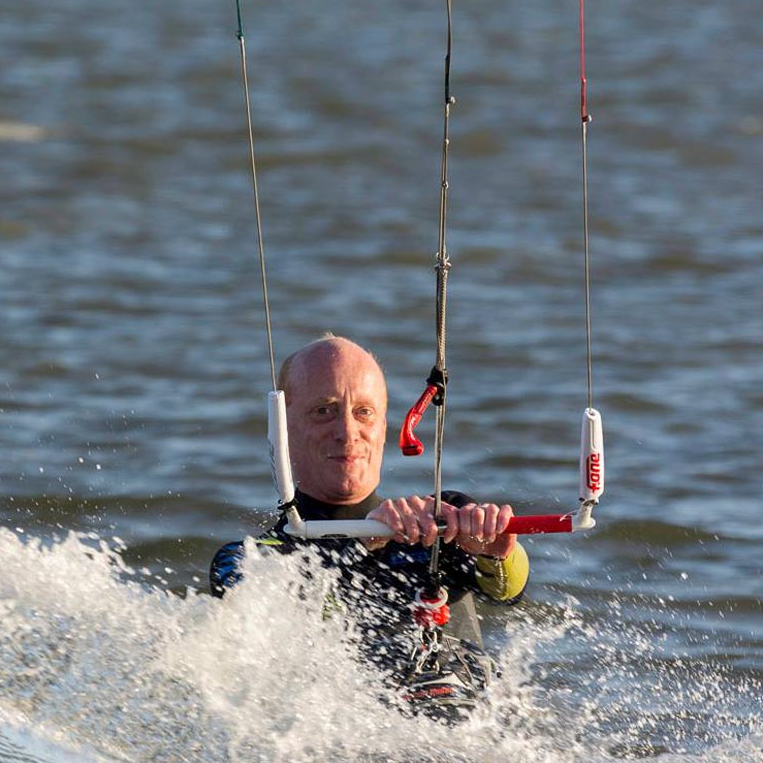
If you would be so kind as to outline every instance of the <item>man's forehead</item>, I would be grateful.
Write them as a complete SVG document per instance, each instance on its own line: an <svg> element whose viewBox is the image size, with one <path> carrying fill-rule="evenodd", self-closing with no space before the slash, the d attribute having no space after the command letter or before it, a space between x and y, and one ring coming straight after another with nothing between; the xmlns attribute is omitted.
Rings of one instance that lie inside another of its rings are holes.
<svg viewBox="0 0 763 763"><path fill-rule="evenodd" d="M346 377L367 376L383 381L383 374L378 364L371 354L359 347L348 343L348 346L319 345L315 346L309 346L295 356L291 370L312 376L318 374L339 379Z"/></svg>
<svg viewBox="0 0 763 763"><path fill-rule="evenodd" d="M290 391L292 396L307 400L312 404L335 402L348 396L356 403L365 403L377 406L386 403L386 386L380 370L372 363L358 365L336 364L301 364L293 369L290 380Z"/></svg>
<svg viewBox="0 0 763 763"><path fill-rule="evenodd" d="M380 366L372 354L350 340L337 337L312 343L296 353L287 363L286 372L281 380L284 384L288 404L298 397L303 403L308 397L315 399L343 396L349 393L354 397L365 395L378 405L380 397L385 405L387 396L386 383Z"/></svg>
<svg viewBox="0 0 763 763"><path fill-rule="evenodd" d="M305 367L295 369L290 382L291 392L321 400L336 400L349 394L358 399L365 398L378 401L379 397L386 398L386 387L383 377L375 368L325 366Z"/></svg>

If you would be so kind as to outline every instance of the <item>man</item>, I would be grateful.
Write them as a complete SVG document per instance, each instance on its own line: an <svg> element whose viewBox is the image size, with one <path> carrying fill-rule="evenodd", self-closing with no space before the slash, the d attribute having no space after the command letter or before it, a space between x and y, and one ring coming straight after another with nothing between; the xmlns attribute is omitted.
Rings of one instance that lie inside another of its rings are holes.
<svg viewBox="0 0 763 763"><path fill-rule="evenodd" d="M438 535L432 496L414 496L383 500L377 495L386 433L387 392L383 372L372 354L346 338L329 335L299 350L284 362L278 382L286 397L290 452L298 492L299 509L303 519L376 519L394 530L393 539L337 540L314 542L326 565L339 566L345 583L340 594L350 608L373 624L374 633L401 636L412 626L411 603L417 590L429 581L429 550ZM504 533L513 511L509 505L477 504L461 493L443 492L440 515L445 525L440 554L441 583L449 590L455 635L481 647L479 628L471 593L475 591L510 604L522 597L529 571L526 553L514 536ZM220 596L240 579L239 565L244 551L243 542L233 542L220 549L212 563L210 578L213 595ZM285 534L283 518L257 543L288 554L304 543Z"/></svg>
<svg viewBox="0 0 763 763"><path fill-rule="evenodd" d="M438 531L433 514L434 498L417 496L383 500L377 496L386 432L387 391L383 373L378 363L370 353L346 338L329 336L303 347L284 362L278 383L286 396L290 450L295 478L299 486L300 510L304 518L339 519L365 517L383 522L395 531L394 541L400 545L429 547L434 543ZM454 544L463 552L476 558L475 580L481 590L500 601L515 601L522 595L527 575L512 568L527 568L514 536L504 532L513 513L509 505L466 503L459 507L441 502L442 519L448 524L442 539L444 544ZM374 539L366 544L372 552L387 546L387 539ZM222 595L226 581L216 579L213 573L212 588L215 594Z"/></svg>

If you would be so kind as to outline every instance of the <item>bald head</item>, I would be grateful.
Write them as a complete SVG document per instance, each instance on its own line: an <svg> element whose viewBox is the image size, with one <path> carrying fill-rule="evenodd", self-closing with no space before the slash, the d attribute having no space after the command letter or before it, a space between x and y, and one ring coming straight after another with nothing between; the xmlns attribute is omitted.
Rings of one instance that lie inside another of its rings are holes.
<svg viewBox="0 0 763 763"><path fill-rule="evenodd" d="M387 393L383 372L373 355L355 343L343 337L328 336L303 347L284 362L279 377L279 387L285 391L288 418L290 451L296 477L301 490L314 498L331 503L346 504L360 502L376 489L379 482L386 428Z"/></svg>
<svg viewBox="0 0 763 763"><path fill-rule="evenodd" d="M375 368L378 372L384 391L384 400L386 408L386 384L381 366L373 355L356 343L344 337L329 334L308 344L295 352L284 361L279 371L278 380L278 388L284 391L288 403L293 389L299 390L305 383L309 384L309 377L316 368L329 368L362 367L368 370Z"/></svg>

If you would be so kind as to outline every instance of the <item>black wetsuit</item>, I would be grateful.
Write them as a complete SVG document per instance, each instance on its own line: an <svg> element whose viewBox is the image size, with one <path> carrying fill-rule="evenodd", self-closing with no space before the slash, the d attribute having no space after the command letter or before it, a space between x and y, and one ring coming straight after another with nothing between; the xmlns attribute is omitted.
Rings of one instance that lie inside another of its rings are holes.
<svg viewBox="0 0 763 763"><path fill-rule="evenodd" d="M316 551L319 565L339 569L339 582L333 597L340 608L349 612L363 635L359 647L367 659L386 670L394 683L406 682L410 676L411 648L421 636L413 615L415 593L431 584L430 561L431 550L420 544L408 545L390 541L382 549L371 551L358 539L326 539L319 541L304 541L285 533L286 517L282 516L273 528L255 541L261 548L288 554L305 549L307 543ZM458 664L457 670L466 665L467 683L484 686L487 669L479 655L483 643L472 592L489 592L496 584L495 576L472 556L453 543L441 544L439 560L440 583L447 589L451 618L446 630L449 645L462 644L461 650L450 662ZM244 540L223 545L214 557L210 571L210 584L213 595L219 597L241 580L240 564L245 553ZM360 503L352 505L331 505L298 493L300 515L306 520L362 519L382 501L375 493ZM456 692L472 701L474 693L455 678L457 686L449 679L444 683L440 672L433 687L415 689L416 698L422 693L427 700L432 692ZM441 500L458 508L474 502L468 495L454 491L443 491ZM497 597L508 604L516 603L522 596L526 576L520 578L520 585L514 585L510 594ZM310 563L316 563L316 556L305 554L304 576L310 577ZM500 573L503 562L489 562L487 566ZM498 588L507 587L498 581ZM524 551L517 545L525 560Z"/></svg>
<svg viewBox="0 0 763 763"><path fill-rule="evenodd" d="M392 590L402 595L406 604L410 602L417 589L429 582L430 550L420 544L408 545L390 541L379 551L369 551L361 541L354 539L330 539L318 541L304 541L285 533L286 517L282 516L273 528L257 540L282 553L291 553L309 543L314 544L326 565L339 567L343 576L357 585L359 576L376 588ZM456 601L468 591L479 590L476 582L474 558L453 544L442 544L440 551L440 567L443 585L450 591L450 601ZM362 519L382 501L375 493L360 503L351 505L335 505L324 503L304 494L298 494L300 516L306 520L347 519ZM225 544L214 557L210 571L211 594L220 597L241 579L239 566L244 553L244 540ZM455 491L445 491L441 500L457 507L473 502L469 496Z"/></svg>
<svg viewBox="0 0 763 763"><path fill-rule="evenodd" d="M292 553L310 543L317 551L324 565L338 568L340 572L340 600L354 610L358 608L366 615L382 615L384 625L397 631L412 623L411 610L416 591L430 583L430 550L420 544L408 545L390 541L381 549L371 552L358 539L334 539L317 541L303 541L287 534L284 529L287 521L284 515L269 532L259 538L258 542L281 553ZM439 563L442 585L448 590L451 607L473 592L480 590L477 580L475 558L453 543L441 545ZM304 520L353 519L363 518L382 501L375 492L359 504L341 506L324 503L304 494L298 494L300 514ZM222 597L226 589L236 585L241 578L240 563L245 552L243 540L223 545L214 557L210 571L210 585L213 595ZM469 496L455 491L444 491L441 500L459 508L474 501ZM472 632L458 635L479 643L479 629L473 627ZM379 618L372 616L371 620L379 624Z"/></svg>

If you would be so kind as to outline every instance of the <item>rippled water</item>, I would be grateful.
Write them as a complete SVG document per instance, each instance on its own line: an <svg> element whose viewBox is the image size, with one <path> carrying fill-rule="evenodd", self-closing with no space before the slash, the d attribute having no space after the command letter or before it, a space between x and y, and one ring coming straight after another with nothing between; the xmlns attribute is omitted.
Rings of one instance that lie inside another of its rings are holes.
<svg viewBox="0 0 763 763"><path fill-rule="evenodd" d="M615 1L588 5L589 144L595 335L595 402L604 414L609 480L595 531L583 537L531 539L532 579L526 602L511 611L483 605L487 637L504 664L504 675L483 714L456 732L401 720L381 707L331 627L281 605L292 570L251 569L252 585L222 604L203 595L209 558L221 542L251 534L266 524L274 501L265 454L265 395L269 385L232 3L31 2L0 7L0 444L0 560L0 760L469 760L598 761L657 757L666 761L761 761L763 626L761 558L763 222L760 213L763 125L760 67L763 33L751 0L712 4ZM512 502L519 512L556 511L576 504L578 426L585 398L576 6L479 1L455 6L450 206L449 401L445 462L446 485ZM434 358L433 255L436 249L445 4L340 2L244 8L277 357L281 358L325 330L347 333L376 352L389 374L391 430L420 392ZM430 490L430 460L403 460L390 445L382 488L387 495Z"/></svg>

